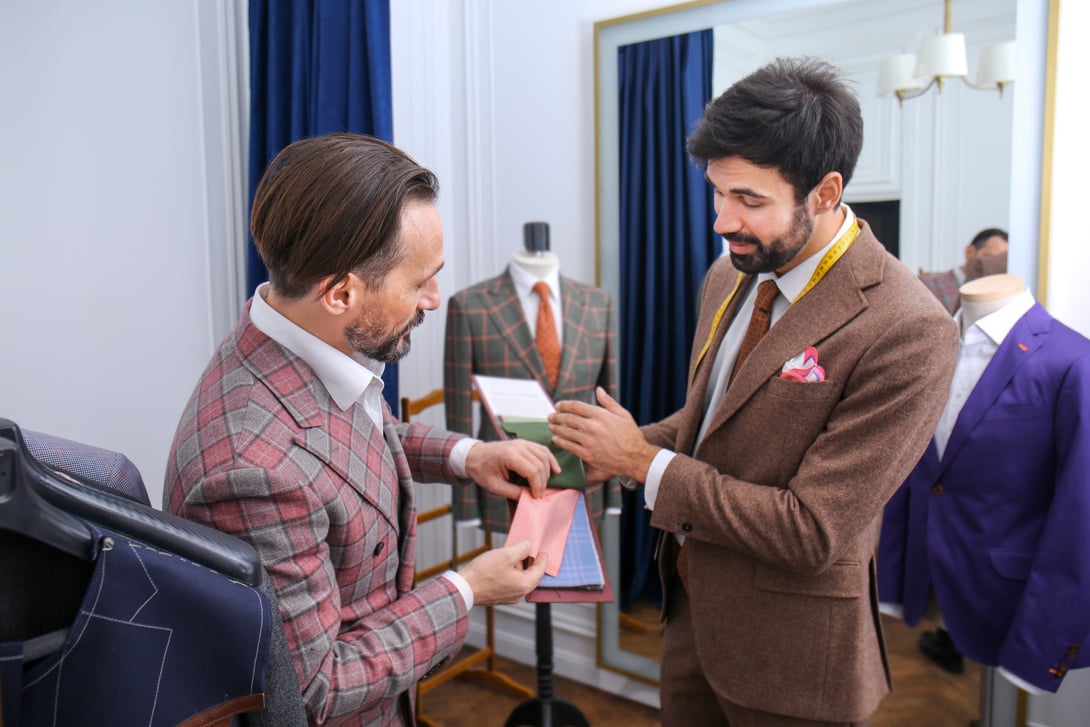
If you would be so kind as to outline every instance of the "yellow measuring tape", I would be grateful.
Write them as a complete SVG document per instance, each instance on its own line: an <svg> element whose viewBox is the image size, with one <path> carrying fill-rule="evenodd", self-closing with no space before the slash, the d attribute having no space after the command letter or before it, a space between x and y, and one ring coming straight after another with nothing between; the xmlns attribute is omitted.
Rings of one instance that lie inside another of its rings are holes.
<svg viewBox="0 0 1090 727"><path fill-rule="evenodd" d="M814 272L806 285L792 303L796 302L814 287L843 255L854 241L858 234L860 229L857 217L845 232L826 253L819 262ZM733 288L719 307L713 319L710 332L692 367L694 373L711 345L723 316L740 287L746 274L740 272L737 277Z"/></svg>

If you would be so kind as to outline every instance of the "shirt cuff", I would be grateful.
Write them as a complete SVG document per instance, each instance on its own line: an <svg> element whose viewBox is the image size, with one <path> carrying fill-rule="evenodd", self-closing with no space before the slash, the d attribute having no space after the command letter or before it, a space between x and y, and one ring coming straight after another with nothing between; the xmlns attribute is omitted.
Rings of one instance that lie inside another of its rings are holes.
<svg viewBox="0 0 1090 727"><path fill-rule="evenodd" d="M466 470L466 460L471 447L482 440L467 437L458 441L451 450L448 462L455 475L462 479L468 478L468 474Z"/></svg>
<svg viewBox="0 0 1090 727"><path fill-rule="evenodd" d="M649 468L646 476L644 493L645 509L653 510L661 480L668 465L676 455L676 453L665 449L660 449L656 454Z"/></svg>
<svg viewBox="0 0 1090 727"><path fill-rule="evenodd" d="M881 614L902 620L903 620L903 604L897 603L879 601L879 610Z"/></svg>
<svg viewBox="0 0 1090 727"><path fill-rule="evenodd" d="M1046 694L1046 690L1040 688L1023 680L1007 670L999 666L998 670L1001 675L1010 682L1019 688L1033 695L1042 695Z"/></svg>
<svg viewBox="0 0 1090 727"><path fill-rule="evenodd" d="M462 596L466 604L467 610L471 610L474 605L474 595L472 589L464 577L455 571L449 570L440 575L451 582L458 590Z"/></svg>

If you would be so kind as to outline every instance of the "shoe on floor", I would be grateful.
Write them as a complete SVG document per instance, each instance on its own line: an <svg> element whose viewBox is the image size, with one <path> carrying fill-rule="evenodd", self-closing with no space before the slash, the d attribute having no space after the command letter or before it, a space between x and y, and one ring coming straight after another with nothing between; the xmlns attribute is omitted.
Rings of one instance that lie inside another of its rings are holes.
<svg viewBox="0 0 1090 727"><path fill-rule="evenodd" d="M964 672L964 661L963 656L954 644L948 632L942 628L932 632L924 632L919 638L919 648L926 656L946 672L953 674L960 674Z"/></svg>

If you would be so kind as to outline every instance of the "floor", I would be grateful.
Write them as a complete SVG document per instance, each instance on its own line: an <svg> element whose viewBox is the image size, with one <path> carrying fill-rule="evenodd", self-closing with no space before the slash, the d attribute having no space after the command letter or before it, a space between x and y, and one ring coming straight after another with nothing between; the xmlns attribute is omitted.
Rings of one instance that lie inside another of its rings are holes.
<svg viewBox="0 0 1090 727"><path fill-rule="evenodd" d="M966 727L978 716L980 668L968 662L964 674L952 676L938 668L918 651L916 643L924 628L909 629L899 621L885 619L884 624L894 681L894 692L886 698L872 720L875 727ZM521 699L492 687L484 686L459 677L428 694L424 701L424 712L428 718L445 727L503 727ZM659 727L658 710L563 678L555 678L555 697L576 706L592 727ZM500 658L498 668L522 684L536 690L537 677L535 668ZM558 727L564 724L553 720Z"/></svg>

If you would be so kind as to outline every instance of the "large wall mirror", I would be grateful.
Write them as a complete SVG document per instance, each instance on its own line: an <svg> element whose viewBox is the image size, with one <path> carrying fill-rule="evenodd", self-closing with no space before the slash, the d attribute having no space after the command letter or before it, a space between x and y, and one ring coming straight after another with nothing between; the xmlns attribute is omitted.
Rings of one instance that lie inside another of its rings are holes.
<svg viewBox="0 0 1090 727"><path fill-rule="evenodd" d="M894 53L913 52L922 38L943 32L944 0L723 0L688 3L595 24L598 281L623 307L621 253L622 242L621 115L619 56L636 45L711 28L711 96L715 95L748 72L780 55L806 55L824 58L839 66L856 86L864 115L865 145L853 179L845 191L845 201L884 218L885 242L912 271L949 269L962 262L961 252L977 230L994 226L1010 229L1010 268L1034 286L1037 272L1049 3L1032 0L952 0L952 30L965 34L972 78L981 46L1016 38L1019 70L1014 86L1003 95L971 89L957 81L902 104L876 93L881 60ZM658 681L657 611L637 598L600 607L599 621L599 664L649 683ZM621 518L609 517L603 525L603 544L611 581L624 587L631 574L622 572L622 559L647 546L622 533ZM626 114L659 113L663 109L628 104ZM681 291L695 305L696 289ZM692 286L679 275L677 285ZM620 366L625 367L623 339Z"/></svg>

